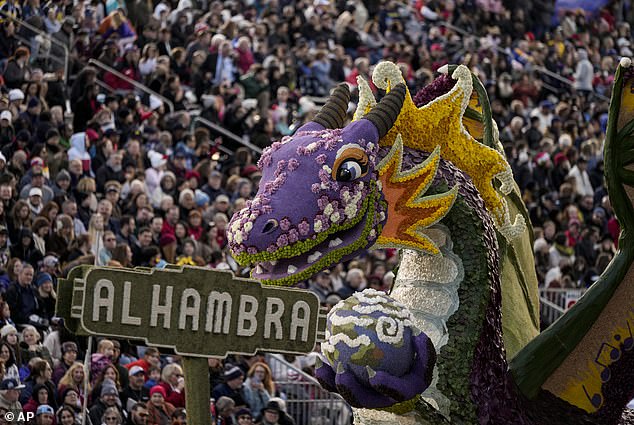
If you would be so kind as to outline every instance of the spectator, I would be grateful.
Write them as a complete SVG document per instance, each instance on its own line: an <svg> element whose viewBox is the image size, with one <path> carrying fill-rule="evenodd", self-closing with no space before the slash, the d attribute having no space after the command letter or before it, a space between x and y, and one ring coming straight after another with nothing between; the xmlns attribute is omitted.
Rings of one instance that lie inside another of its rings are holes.
<svg viewBox="0 0 634 425"><path fill-rule="evenodd" d="M19 369L14 352L10 345L4 340L0 345L0 360L4 365L5 371L4 375L4 379L13 379L19 383L20 381Z"/></svg>
<svg viewBox="0 0 634 425"><path fill-rule="evenodd" d="M127 420L126 425L146 425L148 418L149 414L145 403L139 402L134 405L131 410Z"/></svg>
<svg viewBox="0 0 634 425"><path fill-rule="evenodd" d="M53 425L55 420L55 415L53 407L47 404L41 404L37 409L35 417L36 417L36 425Z"/></svg>
<svg viewBox="0 0 634 425"><path fill-rule="evenodd" d="M57 389L57 393L61 396L69 389L75 390L80 400L83 401L88 395L84 391L84 379L85 377L83 364L79 363L75 363L70 366L63 377L59 381ZM89 385L87 390L91 391L91 386ZM64 402L64 398L61 398L60 402ZM77 412L75 410L75 414L81 413L81 411ZM72 408L76 410L75 407Z"/></svg>
<svg viewBox="0 0 634 425"><path fill-rule="evenodd" d="M249 408L256 412L261 412L267 404L270 398L275 395L275 385L272 379L272 375L269 367L265 363L257 362L251 366L247 374L247 378L244 384L243 389L244 398ZM254 418L256 421L260 419L260 413Z"/></svg>
<svg viewBox="0 0 634 425"><path fill-rule="evenodd" d="M121 392L122 388L120 377L118 370L113 363L106 365L102 372L98 375L93 385L91 397L92 401L93 400L97 399L101 393L101 389L105 382L113 382L119 394Z"/></svg>
<svg viewBox="0 0 634 425"><path fill-rule="evenodd" d="M120 405L119 394L114 381L107 379L103 382L100 393L100 397L93 405L89 412L89 416L91 423L95 424L97 423L102 424L102 417L108 408L114 408L120 413L120 417L124 417L119 408Z"/></svg>
<svg viewBox="0 0 634 425"><path fill-rule="evenodd" d="M244 398L243 388L244 376L242 371L238 366L226 365L224 375L225 382L217 385L216 387L212 389L212 397L217 400L224 396L228 397L233 400L237 407L247 406L246 400Z"/></svg>
<svg viewBox="0 0 634 425"><path fill-rule="evenodd" d="M33 394L34 398L38 397L35 392L36 388L40 388L45 387L48 393L48 405L57 406L56 395L56 390L54 385L51 380L52 374L52 369L50 365L46 360L33 358L34 360L30 366L31 372L29 376L25 381L25 386L20 395L20 402L25 405Z"/></svg>
<svg viewBox="0 0 634 425"><path fill-rule="evenodd" d="M52 377L52 367L53 361L50 353L46 347L40 342L41 336L35 326L28 325L23 328L22 335L22 342L20 343L21 351L21 358L24 363L30 363L31 360L35 358L41 359L47 361L51 370L51 375ZM42 375L43 375L43 371L39 371ZM40 320L46 320L45 318ZM33 371L31 368L31 374ZM50 379L50 376L46 379Z"/></svg>
<svg viewBox="0 0 634 425"><path fill-rule="evenodd" d="M148 388L144 387L145 373L143 369L139 366L134 366L128 370L129 383L126 388L123 389L120 396L122 404L127 411L131 411L134 406L141 402L145 403L148 402L150 397Z"/></svg>
<svg viewBox="0 0 634 425"><path fill-rule="evenodd" d="M64 342L61 347L61 354L62 352L61 361L57 362L52 375L52 381L57 385L60 381L77 359L78 351L77 344L73 342Z"/></svg>
<svg viewBox="0 0 634 425"><path fill-rule="evenodd" d="M40 308L35 290L31 285L33 278L34 270L32 265L28 263L24 263L16 281L12 282L6 294L6 298L9 305L15 321L21 325L26 325L32 323L42 326L44 325L43 318L39 316Z"/></svg>
<svg viewBox="0 0 634 425"><path fill-rule="evenodd" d="M236 402L232 398L225 396L221 396L215 403L216 414L215 423L217 425L233 425L233 413L236 408Z"/></svg>
<svg viewBox="0 0 634 425"><path fill-rule="evenodd" d="M164 367L161 373L161 382L158 384L164 389L165 395L165 400L177 408L185 408L185 381L182 369L179 365L172 363Z"/></svg>
<svg viewBox="0 0 634 425"><path fill-rule="evenodd" d="M64 406L58 410L57 415L57 422L61 425L80 425L80 423L75 416L73 411L70 407Z"/></svg>
<svg viewBox="0 0 634 425"><path fill-rule="evenodd" d="M165 400L166 396L165 389L159 385L153 386L150 391L150 401L148 405L148 415L149 413L147 424L150 425L169 425L171 422L171 416L175 409L173 405Z"/></svg>
<svg viewBox="0 0 634 425"><path fill-rule="evenodd" d="M15 379L9 378L5 378L0 384L0 408L4 409L8 412L12 412L15 416L17 419L22 412L22 406L19 400L21 391L24 387L24 385L20 385Z"/></svg>
<svg viewBox="0 0 634 425"><path fill-rule="evenodd" d="M149 371L150 367L154 366L160 368L160 354L159 350L153 347L148 347L145 351L143 357L137 361L126 364L125 367L130 371L134 366L138 366L142 368L147 376L149 377Z"/></svg>

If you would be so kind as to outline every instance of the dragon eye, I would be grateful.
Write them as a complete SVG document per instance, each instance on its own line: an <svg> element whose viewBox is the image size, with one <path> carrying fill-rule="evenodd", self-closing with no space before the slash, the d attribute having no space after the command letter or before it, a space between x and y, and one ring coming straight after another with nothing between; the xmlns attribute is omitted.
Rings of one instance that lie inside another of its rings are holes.
<svg viewBox="0 0 634 425"><path fill-rule="evenodd" d="M355 180L362 176L367 170L367 163L364 167L355 160L350 159L342 163L339 167L336 172L336 180L338 181L347 182Z"/></svg>
<svg viewBox="0 0 634 425"><path fill-rule="evenodd" d="M332 178L337 181L346 182L353 181L366 175L369 167L368 163L369 161L367 154L359 145L353 144L348 144L340 148L338 152L332 168Z"/></svg>

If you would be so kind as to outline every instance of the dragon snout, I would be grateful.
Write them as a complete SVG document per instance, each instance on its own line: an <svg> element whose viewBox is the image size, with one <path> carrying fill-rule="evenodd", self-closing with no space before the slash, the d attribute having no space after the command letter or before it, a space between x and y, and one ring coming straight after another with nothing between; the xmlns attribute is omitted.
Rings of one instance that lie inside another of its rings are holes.
<svg viewBox="0 0 634 425"><path fill-rule="evenodd" d="M278 228L279 224L277 220L273 219L268 219L261 231L263 235L264 234L269 234L273 232Z"/></svg>

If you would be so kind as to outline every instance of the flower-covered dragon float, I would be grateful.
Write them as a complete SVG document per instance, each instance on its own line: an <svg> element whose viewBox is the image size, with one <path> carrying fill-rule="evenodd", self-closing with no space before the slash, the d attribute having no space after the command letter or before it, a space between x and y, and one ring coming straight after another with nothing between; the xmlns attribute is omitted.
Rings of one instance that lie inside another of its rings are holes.
<svg viewBox="0 0 634 425"><path fill-rule="evenodd" d="M502 152L486 93L479 80L465 66L453 66L412 98L396 65L380 62L373 74L373 83L387 93L377 104L366 81L359 79L359 103L352 122L346 125L350 93L346 85L338 86L315 118L265 150L258 164L263 174L257 196L234 216L229 226L229 242L234 257L242 264L252 264L252 276L269 285L293 285L375 247L399 247L400 262L390 294L367 289L339 302L329 313L326 339L321 345L323 357L315 372L323 388L340 393L354 409L355 424L609 424L634 423L634 415L624 408L634 396L634 266L634 90L634 75L623 60L615 78L604 157L609 194L622 229L617 255L600 279L561 319L539 335L538 293L532 254L532 230L510 168Z"/></svg>

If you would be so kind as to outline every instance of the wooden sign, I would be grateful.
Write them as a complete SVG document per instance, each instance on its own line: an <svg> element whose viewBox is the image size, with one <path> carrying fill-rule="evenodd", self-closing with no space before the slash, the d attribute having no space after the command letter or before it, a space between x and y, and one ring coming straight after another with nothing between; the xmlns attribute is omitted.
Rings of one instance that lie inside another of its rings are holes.
<svg viewBox="0 0 634 425"><path fill-rule="evenodd" d="M94 267L73 270L68 278L73 281L60 283L58 311L65 319L71 331L113 337L145 340L149 345L172 348L179 354L191 357L223 357L230 353L253 354L258 350L275 352L304 354L312 351L317 341L324 336L325 317L320 311L319 299L313 292L274 286L263 286L256 281L237 278L230 272L184 266L170 269L125 269Z"/></svg>
<svg viewBox="0 0 634 425"><path fill-rule="evenodd" d="M64 318L66 327L75 334L109 336L128 339L143 339L149 345L170 348L183 356L188 424L193 425L209 425L209 400L208 357L224 357L229 353L251 355L258 351L304 354L311 352L317 341L323 339L326 325L325 310L321 310L319 300L313 292L274 286L263 286L256 281L234 277L233 273L186 266L170 266L164 269L133 269L82 266L72 269L67 278L59 280L56 314Z"/></svg>

